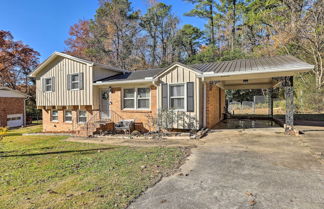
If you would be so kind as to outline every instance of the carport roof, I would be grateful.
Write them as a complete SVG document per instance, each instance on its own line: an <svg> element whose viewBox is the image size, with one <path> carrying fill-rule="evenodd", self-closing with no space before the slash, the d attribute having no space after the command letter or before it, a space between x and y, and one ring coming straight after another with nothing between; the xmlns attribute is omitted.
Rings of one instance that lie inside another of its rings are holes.
<svg viewBox="0 0 324 209"><path fill-rule="evenodd" d="M280 71L298 69L312 69L314 66L300 60L292 56L284 56L268 57L258 58L242 59L230 61L226 61L210 63L198 64L189 65L190 67L195 69L205 74L212 73L218 74L223 73L228 73L251 72L260 72L276 71Z"/></svg>

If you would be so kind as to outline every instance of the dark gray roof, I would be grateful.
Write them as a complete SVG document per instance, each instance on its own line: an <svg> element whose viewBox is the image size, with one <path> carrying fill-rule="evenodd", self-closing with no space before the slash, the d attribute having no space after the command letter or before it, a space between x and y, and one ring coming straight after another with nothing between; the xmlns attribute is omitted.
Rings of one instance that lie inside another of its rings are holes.
<svg viewBox="0 0 324 209"><path fill-rule="evenodd" d="M289 70L302 69L306 70L308 69L312 69L314 66L304 62L292 56L277 56L275 57L266 57L260 58L242 59L210 63L196 64L185 65L180 63L174 63L166 68L162 68L143 70L134 71L105 78L97 81L105 82L116 81L127 81L138 80L143 79L147 77L154 77L162 73L164 70L169 68L175 64L179 64L189 68L199 73L206 73L225 74L254 72L258 73L263 72L275 72Z"/></svg>
<svg viewBox="0 0 324 209"><path fill-rule="evenodd" d="M313 66L306 63L292 56L277 56L275 57L266 57L260 58L244 59L240 59L231 61L227 61L211 63L198 64L188 65L188 66L201 72L227 73L240 72L245 72L252 71L259 72L272 70L275 71L289 70L299 68L312 68Z"/></svg>
<svg viewBox="0 0 324 209"><path fill-rule="evenodd" d="M158 69L153 69L141 70L133 71L119 74L102 79L95 81L95 82L99 81L103 82L116 81L125 81L138 80L143 79L147 77L153 77L163 71L166 68L156 68Z"/></svg>

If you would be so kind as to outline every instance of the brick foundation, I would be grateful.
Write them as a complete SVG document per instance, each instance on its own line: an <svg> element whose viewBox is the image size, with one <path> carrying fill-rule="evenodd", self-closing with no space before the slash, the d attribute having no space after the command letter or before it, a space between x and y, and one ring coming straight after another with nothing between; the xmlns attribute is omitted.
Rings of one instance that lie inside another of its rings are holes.
<svg viewBox="0 0 324 209"><path fill-rule="evenodd" d="M51 121L51 110L47 109L48 110L44 109L42 110L43 122L43 132L64 133L74 133L82 126L84 126L84 124L80 124L78 123L77 112L79 108L77 107L70 108L69 110L72 110L72 123L70 122L65 122L64 119L64 111L68 108L64 107L63 108L58 110L58 120L57 122ZM87 120L88 120L94 117L99 117L99 113L98 109L97 111L92 110L90 106L88 107L84 107L86 108L82 109L87 111Z"/></svg>

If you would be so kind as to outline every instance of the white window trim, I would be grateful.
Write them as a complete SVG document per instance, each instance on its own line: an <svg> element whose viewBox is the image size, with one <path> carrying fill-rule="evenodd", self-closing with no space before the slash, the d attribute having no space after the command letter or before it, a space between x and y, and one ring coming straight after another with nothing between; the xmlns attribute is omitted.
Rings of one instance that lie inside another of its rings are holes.
<svg viewBox="0 0 324 209"><path fill-rule="evenodd" d="M44 88L45 92L53 92L53 81L52 77L47 77L49 78L44 78L44 84L45 90ZM51 90L47 91L47 86L50 86L51 88ZM46 80L50 80L50 84L46 84Z"/></svg>
<svg viewBox="0 0 324 209"><path fill-rule="evenodd" d="M79 73L72 73L74 74L70 74L70 83L71 89L69 89L73 91L77 90L80 90L80 80L79 75L80 77ZM77 75L78 77L77 81L72 81L72 76L74 76ZM72 86L73 83L78 83L77 88L73 88L73 84Z"/></svg>
<svg viewBox="0 0 324 209"><path fill-rule="evenodd" d="M136 103L137 89L135 88L123 88L122 95L122 109L125 110L132 110L136 109L136 105L137 107ZM133 100L134 102L134 108L125 108L124 105L124 101L125 99L129 100ZM133 89L134 91L134 97L132 98L126 98L124 97L125 93L126 92L124 91L129 89Z"/></svg>
<svg viewBox="0 0 324 209"><path fill-rule="evenodd" d="M136 89L136 93L135 97L136 105L135 104L136 108L136 109L141 110L150 110L151 108L151 88L149 87L139 87L137 88ZM142 88L149 89L149 96L144 98L138 98L138 89L139 89ZM143 99L147 100L148 98L149 103L149 107L147 108L138 108L138 101L141 100L145 100Z"/></svg>
<svg viewBox="0 0 324 209"><path fill-rule="evenodd" d="M170 90L171 86L175 86L182 85L184 86L184 96L172 96L172 98L183 98L184 100L184 108L182 109L172 109L175 111L185 111L186 113L187 109L187 84L185 83L171 83L173 84L168 84L168 109L171 109L171 99Z"/></svg>
<svg viewBox="0 0 324 209"><path fill-rule="evenodd" d="M57 110L51 110L50 114L50 118L51 122L59 122L59 111ZM53 120L53 111L56 111L57 113L57 120Z"/></svg>
<svg viewBox="0 0 324 209"><path fill-rule="evenodd" d="M143 86L145 87L128 88L123 88L122 91L122 110L143 110L148 111L146 110L151 110L151 102L152 92L150 87L147 87ZM147 108L138 108L138 89L140 88L146 88L150 90L149 95L149 97L147 98L139 98L142 99L148 99L149 101L149 107ZM124 108L124 99L133 99L131 98L124 98L124 91L127 89L134 89L135 93L134 91L134 99L133 97L134 103L134 108Z"/></svg>
<svg viewBox="0 0 324 209"><path fill-rule="evenodd" d="M73 119L73 111L71 110L64 110L64 122L67 123L72 123ZM70 111L71 113L71 121L67 121L66 118L66 111Z"/></svg>
<svg viewBox="0 0 324 209"><path fill-rule="evenodd" d="M78 110L77 113L77 119L79 124L85 124L86 122L80 122L79 118L80 120L80 113L79 115L80 111L84 111L86 114L85 118L86 116L86 120L87 122L88 116L88 112L85 110Z"/></svg>

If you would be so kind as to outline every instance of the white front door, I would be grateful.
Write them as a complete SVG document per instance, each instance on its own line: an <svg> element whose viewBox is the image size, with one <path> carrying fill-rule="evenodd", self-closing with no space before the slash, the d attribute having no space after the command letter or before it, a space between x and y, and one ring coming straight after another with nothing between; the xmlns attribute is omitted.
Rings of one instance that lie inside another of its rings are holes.
<svg viewBox="0 0 324 209"><path fill-rule="evenodd" d="M10 115L7 115L7 126L11 128L12 127L16 127L23 126L23 114L14 114Z"/></svg>
<svg viewBox="0 0 324 209"><path fill-rule="evenodd" d="M100 92L100 105L101 119L108 119L110 115L109 108L109 90L105 89L102 89Z"/></svg>

